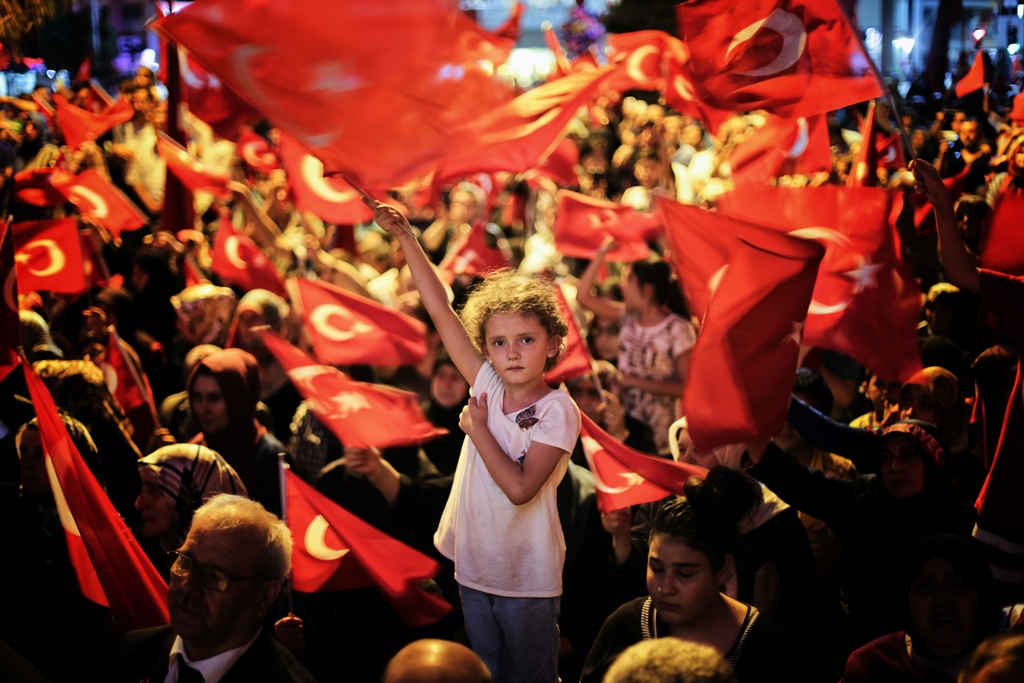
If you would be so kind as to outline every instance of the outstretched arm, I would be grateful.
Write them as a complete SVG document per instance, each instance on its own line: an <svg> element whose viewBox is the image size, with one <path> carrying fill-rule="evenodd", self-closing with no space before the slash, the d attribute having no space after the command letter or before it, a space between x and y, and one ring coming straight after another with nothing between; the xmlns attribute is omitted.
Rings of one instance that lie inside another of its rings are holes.
<svg viewBox="0 0 1024 683"><path fill-rule="evenodd" d="M948 281L963 290L975 293L979 291L980 275L962 240L955 218L953 199L943 183L937 169L929 164L915 161L911 165L918 187L934 206L939 239L939 248L945 274Z"/></svg>
<svg viewBox="0 0 1024 683"><path fill-rule="evenodd" d="M608 240L599 248L594 257L581 276L577 293L577 300L580 305L601 317L611 319L619 319L626 307L621 303L606 297L597 296L593 292L594 283L598 270L604 262L605 255L616 245L613 241Z"/></svg>
<svg viewBox="0 0 1024 683"><path fill-rule="evenodd" d="M446 291L419 243L412 233L407 220L397 209L381 202L367 203L374 212L374 219L381 228L399 240L405 254L406 260L422 301L433 321L446 350L465 379L472 385L483 363L483 359L474 346L461 321L450 305Z"/></svg>

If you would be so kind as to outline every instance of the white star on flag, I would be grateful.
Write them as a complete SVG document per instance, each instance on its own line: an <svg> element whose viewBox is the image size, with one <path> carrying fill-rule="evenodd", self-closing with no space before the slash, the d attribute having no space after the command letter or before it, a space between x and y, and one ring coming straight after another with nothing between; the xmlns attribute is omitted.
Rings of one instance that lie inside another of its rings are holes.
<svg viewBox="0 0 1024 683"><path fill-rule="evenodd" d="M850 278L854 283L853 293L857 294L869 287L878 288L877 277L878 273L884 266L884 264L872 264L869 259L862 256L858 256L860 263L858 268L845 272L844 275Z"/></svg>

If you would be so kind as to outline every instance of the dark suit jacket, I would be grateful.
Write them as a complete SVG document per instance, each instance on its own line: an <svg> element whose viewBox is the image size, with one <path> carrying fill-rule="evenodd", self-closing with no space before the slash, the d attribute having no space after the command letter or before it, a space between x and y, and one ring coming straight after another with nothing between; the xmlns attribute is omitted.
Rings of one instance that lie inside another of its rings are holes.
<svg viewBox="0 0 1024 683"><path fill-rule="evenodd" d="M109 680L116 682L133 683L144 681L151 683L162 683L167 674L169 654L176 636L171 627L166 626L129 632L122 636L116 648ZM316 683L312 675L282 646L270 634L265 627L253 644L231 668L222 679L222 683L242 683L256 680L271 683Z"/></svg>

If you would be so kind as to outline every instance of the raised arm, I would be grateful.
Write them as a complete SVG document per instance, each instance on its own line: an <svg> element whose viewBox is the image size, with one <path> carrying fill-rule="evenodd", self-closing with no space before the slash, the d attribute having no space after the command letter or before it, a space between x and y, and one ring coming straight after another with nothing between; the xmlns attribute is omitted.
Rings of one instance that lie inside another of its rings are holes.
<svg viewBox="0 0 1024 683"><path fill-rule="evenodd" d="M947 281L963 290L975 293L979 291L980 275L962 240L955 217L953 199L942 181L937 169L930 164L913 161L911 165L919 190L925 194L934 207L938 232L940 256Z"/></svg>
<svg viewBox="0 0 1024 683"><path fill-rule="evenodd" d="M606 297L597 296L593 291L597 273L604 261L604 257L615 245L614 241L608 240L599 248L594 257L581 276L577 293L577 300L579 304L601 317L611 319L618 319L625 310L624 304Z"/></svg>
<svg viewBox="0 0 1024 683"><path fill-rule="evenodd" d="M434 323L446 350L465 379L472 385L484 361L473 344L461 321L450 305L446 290L426 256L419 242L413 235L408 222L402 214L390 205L381 202L367 203L374 211L374 219L381 228L398 239L402 247L412 276L424 305Z"/></svg>

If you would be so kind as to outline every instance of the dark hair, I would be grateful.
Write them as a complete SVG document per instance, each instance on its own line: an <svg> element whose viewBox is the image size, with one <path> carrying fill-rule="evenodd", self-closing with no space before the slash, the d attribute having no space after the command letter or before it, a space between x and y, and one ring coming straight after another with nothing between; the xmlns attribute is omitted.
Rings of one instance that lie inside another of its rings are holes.
<svg viewBox="0 0 1024 683"><path fill-rule="evenodd" d="M738 521L762 500L761 486L748 476L723 466L717 466L708 471L706 478L691 477L684 486L685 497L679 497L658 510L651 523L649 531L649 544L658 536L670 536L684 542L691 548L706 555L713 570L717 572L723 566L726 556L733 552L739 535Z"/></svg>
<svg viewBox="0 0 1024 683"><path fill-rule="evenodd" d="M820 373L808 368L797 368L793 389L793 393L802 395L810 399L807 403L825 415L831 414L834 404L834 398L828 383Z"/></svg>
<svg viewBox="0 0 1024 683"><path fill-rule="evenodd" d="M653 256L645 260L635 262L630 265L630 275L636 278L640 285L652 285L655 302L661 306L666 306L674 312L684 317L688 317L683 299L670 265L667 261Z"/></svg>

